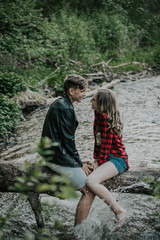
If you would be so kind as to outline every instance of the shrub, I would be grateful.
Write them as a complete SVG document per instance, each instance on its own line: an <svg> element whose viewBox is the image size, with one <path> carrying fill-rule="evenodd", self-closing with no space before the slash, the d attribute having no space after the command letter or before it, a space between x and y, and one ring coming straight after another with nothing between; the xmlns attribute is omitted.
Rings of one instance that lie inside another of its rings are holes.
<svg viewBox="0 0 160 240"><path fill-rule="evenodd" d="M158 48L155 48L155 50L153 54L153 59L155 63L159 64L160 62L160 47L156 47Z"/></svg>
<svg viewBox="0 0 160 240"><path fill-rule="evenodd" d="M26 88L22 77L16 74L16 73L11 72L9 73L0 73L0 83L1 81L0 89L0 93L7 95L9 97L13 97L17 92L25 90L25 88Z"/></svg>
<svg viewBox="0 0 160 240"><path fill-rule="evenodd" d="M21 117L21 112L19 106L15 103L14 103L6 96L0 93L0 138L3 138L4 136L8 136L9 132L10 134L12 130L13 130L16 125L16 124Z"/></svg>

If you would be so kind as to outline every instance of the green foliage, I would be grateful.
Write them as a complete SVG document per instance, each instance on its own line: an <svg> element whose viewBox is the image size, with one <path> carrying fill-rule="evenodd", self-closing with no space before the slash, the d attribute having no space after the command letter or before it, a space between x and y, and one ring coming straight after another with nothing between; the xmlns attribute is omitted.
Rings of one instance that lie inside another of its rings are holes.
<svg viewBox="0 0 160 240"><path fill-rule="evenodd" d="M141 46L152 45L159 41L160 35L160 28L159 30L160 24L160 3L158 0L154 0L150 1L150 0L141 1L137 0L133 1L125 1L127 0L119 1L115 1L124 9L127 14L129 21L130 22L134 25L136 25L140 28L144 30L143 37L141 40L140 44Z"/></svg>
<svg viewBox="0 0 160 240"><path fill-rule="evenodd" d="M41 167L46 166L50 166L50 155L54 155L54 151L51 149L59 145L58 144L57 142L53 143L49 138L45 137L41 141L38 145L38 153L43 156L45 157L39 161L31 166L27 161L25 164L25 174L23 174L23 176L17 178L18 182L10 189L20 192L32 191L33 186L36 191L40 193L49 191L53 193L53 195L63 199L69 198L73 198L77 196L73 187L72 188L70 182L68 179L64 174L64 176L54 175L47 181L46 182L46 177L47 177L45 173L43 173Z"/></svg>
<svg viewBox="0 0 160 240"><path fill-rule="evenodd" d="M153 194L156 198L160 199L160 178L154 178L153 176L149 176L149 177L145 179L145 182L149 184L151 189L153 190Z"/></svg>
<svg viewBox="0 0 160 240"><path fill-rule="evenodd" d="M2 239L3 233L3 229L7 223L8 221L9 216L0 216L0 239Z"/></svg>
<svg viewBox="0 0 160 240"><path fill-rule="evenodd" d="M54 150L58 145L58 143L54 142L54 143L47 137L43 138L42 138L38 145L37 150L39 154L40 155L44 157L47 162L50 160L50 155L53 155L55 151Z"/></svg>
<svg viewBox="0 0 160 240"><path fill-rule="evenodd" d="M56 94L58 95L62 95L64 94L64 90L63 86L65 77L69 74L75 74L76 72L77 71L66 69L68 68L63 68L65 69L58 69L60 70L56 72L56 74L49 76L47 80L45 81L47 82L49 86L54 87L55 91L56 89ZM77 73L78 75L78 72Z"/></svg>
<svg viewBox="0 0 160 240"><path fill-rule="evenodd" d="M34 186L35 191L39 193L50 192L52 192L53 196L60 198L60 199L73 198L77 197L76 193L74 189L70 184L70 182L66 176L62 176L56 175L52 176L48 181L45 180L47 176L46 174L41 171L41 167L46 165L46 158L45 157L45 161L41 160L35 164L32 164L32 167L27 161L25 164L25 170L26 174L23 174L23 176L17 178L17 182L14 187L11 187L12 190L24 193L25 192L31 191ZM45 155L51 154L50 153L47 149ZM48 163L47 165L48 167L50 163Z"/></svg>
<svg viewBox="0 0 160 240"><path fill-rule="evenodd" d="M39 11L35 9L35 0L26 0L28 1L16 0L12 1L6 0L5 4L1 4L1 16L0 20L2 27L3 38L1 38L2 57L4 60L6 53L8 56L9 63L13 63L14 69L20 65L27 68L30 63L32 57L36 57L37 53L33 50L38 50L36 42L38 40L40 41L41 37L36 26L37 22L39 25L42 21L41 15ZM7 54L9 53L12 55Z"/></svg>
<svg viewBox="0 0 160 240"><path fill-rule="evenodd" d="M118 53L119 49L123 49L126 45L129 38L128 33L128 29L122 21L120 15L115 15L109 16L108 14L107 16L105 12L99 12L95 15L94 13L94 18L90 20L92 25L94 21L93 35L97 45L98 46L101 53L107 55L105 56L109 55L109 57L114 57L115 53L119 54Z"/></svg>
<svg viewBox="0 0 160 240"><path fill-rule="evenodd" d="M85 62L88 61L89 56L91 52L95 51L95 42L93 37L92 36L91 32L90 32L86 23L86 19L83 17L77 16L77 14L73 12L64 10L60 12L60 17L59 15L58 22L60 27L60 31L63 32L63 33L65 37L65 41L68 46L69 53L69 57L72 59L81 61Z"/></svg>
<svg viewBox="0 0 160 240"><path fill-rule="evenodd" d="M141 46L146 46L147 43L155 44L159 41L160 29L159 31L160 21L159 12L149 1L145 2L136 1L133 5L133 1L105 1L91 1L87 2L81 1L72 1L68 3L68 1L50 1L28 0L24 2L19 0L10 2L8 1L1 5L1 11L2 13L0 22L3 32L3 36L0 40L2 48L1 57L2 63L1 67L8 64L8 67L12 65L14 69L20 68L27 69L37 66L44 66L46 63L56 67L61 64L65 66L69 64L68 60L71 59L85 63L90 64L94 63L98 60L110 58L119 58L123 52L133 50ZM155 14L151 14L151 8L154 13ZM45 17L41 14L45 12ZM159 3L155 1L157 5Z"/></svg>
<svg viewBox="0 0 160 240"><path fill-rule="evenodd" d="M66 72L61 71L59 72L55 75L47 80L47 84L48 82L49 86L53 86L51 87L55 86L57 94L58 95L62 95L64 93L63 82L64 84L64 79L68 73Z"/></svg>
<svg viewBox="0 0 160 240"><path fill-rule="evenodd" d="M42 155L46 157L44 158L39 160L37 163L30 165L30 163L26 161L24 166L22 167L22 171L24 172L22 176L17 178L17 183L12 187L10 187L10 190L17 192L23 193L25 198L27 198L26 192L30 192L34 187L34 191L41 193L49 192L53 194L53 196L60 198L60 199L77 198L77 195L75 190L71 185L70 181L68 179L65 175L58 175L54 174L49 180L47 176L43 171L43 167L45 166L49 166L50 162L49 163L49 158L47 156L55 153L52 151L47 150L54 146L57 146L57 143L53 143L48 137L42 139L42 140L38 145L38 152ZM55 240L59 240L52 234L51 234L49 229L47 228L42 229L38 229L37 235L37 239L44 239L48 240L50 239ZM2 230L5 228L7 222L12 215L11 216L12 213L6 217L1 217L0 220L0 224L1 222L2 226L0 229L0 236L3 236ZM34 239L34 234L30 232L26 232L24 235L23 239L30 240ZM56 218L54 225L55 229L59 229L62 227L62 223L57 219ZM49 203L45 203L48 208L52 209L53 204L53 202L51 207Z"/></svg>
<svg viewBox="0 0 160 240"><path fill-rule="evenodd" d="M16 125L19 119L20 120L21 118L21 112L19 106L15 103L10 100L9 99L8 97L0 93L0 138L2 138L12 132L12 131Z"/></svg>
<svg viewBox="0 0 160 240"><path fill-rule="evenodd" d="M98 62L104 61L107 62L112 58L112 64L136 61L145 62L151 64L160 62L159 51L160 27L160 2L157 0L136 1L118 0L90 0L92 1L78 0L72 1L62 0L58 1L54 0L46 0L42 1L38 0L29 0L25 1L21 0L8 0L0 2L0 30L0 43L1 47L0 56L0 71L5 74L0 74L0 80L1 84L0 91L10 97L19 91L23 90L25 85L29 86L32 90L36 90L46 84L56 89L58 95L63 93L63 78L69 73L75 72L79 74L89 72L92 65ZM58 69L58 71L50 78L45 77ZM46 80L44 84L39 83L46 78ZM71 65L72 60L77 63Z"/></svg>
<svg viewBox="0 0 160 240"><path fill-rule="evenodd" d="M160 47L158 46L159 47L155 48L153 55L153 59L155 63L159 64L160 62Z"/></svg>
<svg viewBox="0 0 160 240"><path fill-rule="evenodd" d="M0 84L1 82L0 88L0 92L8 96L9 97L13 97L17 92L24 91L26 89L24 81L22 77L13 72L9 72L11 73L0 73Z"/></svg>
<svg viewBox="0 0 160 240"><path fill-rule="evenodd" d="M159 4L158 1L154 0L154 6L149 0L145 1L122 1L116 0L90 1L86 3L85 1L51 1L47 0L43 1L35 0L34 1L28 0L27 1L17 0L11 2L7 0L5 4L1 4L1 16L0 23L3 34L3 36L0 40L2 48L1 57L2 65L11 65L15 68L32 68L36 65L44 65L47 61L55 67L61 64L68 65L68 58L85 62L90 64L103 57L119 57L119 53L134 48L158 43L160 34L160 17L158 8Z"/></svg>

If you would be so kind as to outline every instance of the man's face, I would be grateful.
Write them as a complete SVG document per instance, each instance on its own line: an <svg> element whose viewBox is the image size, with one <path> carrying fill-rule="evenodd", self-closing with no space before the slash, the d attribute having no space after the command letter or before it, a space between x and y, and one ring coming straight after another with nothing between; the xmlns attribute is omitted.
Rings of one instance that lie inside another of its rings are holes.
<svg viewBox="0 0 160 240"><path fill-rule="evenodd" d="M86 93L86 88L82 89L77 88L79 89L73 89L72 87L71 92L70 98L73 104L73 102L81 102L84 97L85 97Z"/></svg>

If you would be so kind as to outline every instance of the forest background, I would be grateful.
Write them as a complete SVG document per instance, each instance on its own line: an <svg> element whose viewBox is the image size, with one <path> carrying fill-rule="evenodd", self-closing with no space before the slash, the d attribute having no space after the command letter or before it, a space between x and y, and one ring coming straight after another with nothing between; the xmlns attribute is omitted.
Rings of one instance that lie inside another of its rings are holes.
<svg viewBox="0 0 160 240"><path fill-rule="evenodd" d="M136 61L150 65L160 64L160 1L156 0L72 0L69 1L65 0L1 0L0 3L0 94L0 139L1 141L10 136L19 120L22 118L22 113L19 105L14 102L13 98L16 94L29 88L33 91L41 91L45 83L50 87L55 87L61 91L64 77L68 74L74 73L81 74L92 72L92 65L103 61L108 62L113 66L122 63ZM138 70L135 66L129 66L122 70ZM72 64L76 62L80 64Z"/></svg>

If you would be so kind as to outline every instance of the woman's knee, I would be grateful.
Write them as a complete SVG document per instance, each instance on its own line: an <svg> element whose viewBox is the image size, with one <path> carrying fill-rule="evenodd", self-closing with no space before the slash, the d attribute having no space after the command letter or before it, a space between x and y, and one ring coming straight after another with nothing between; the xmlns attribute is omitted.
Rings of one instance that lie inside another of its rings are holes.
<svg viewBox="0 0 160 240"><path fill-rule="evenodd" d="M93 187L95 183L93 178L89 176L88 176L86 180L86 185L87 187L92 189L92 185Z"/></svg>

